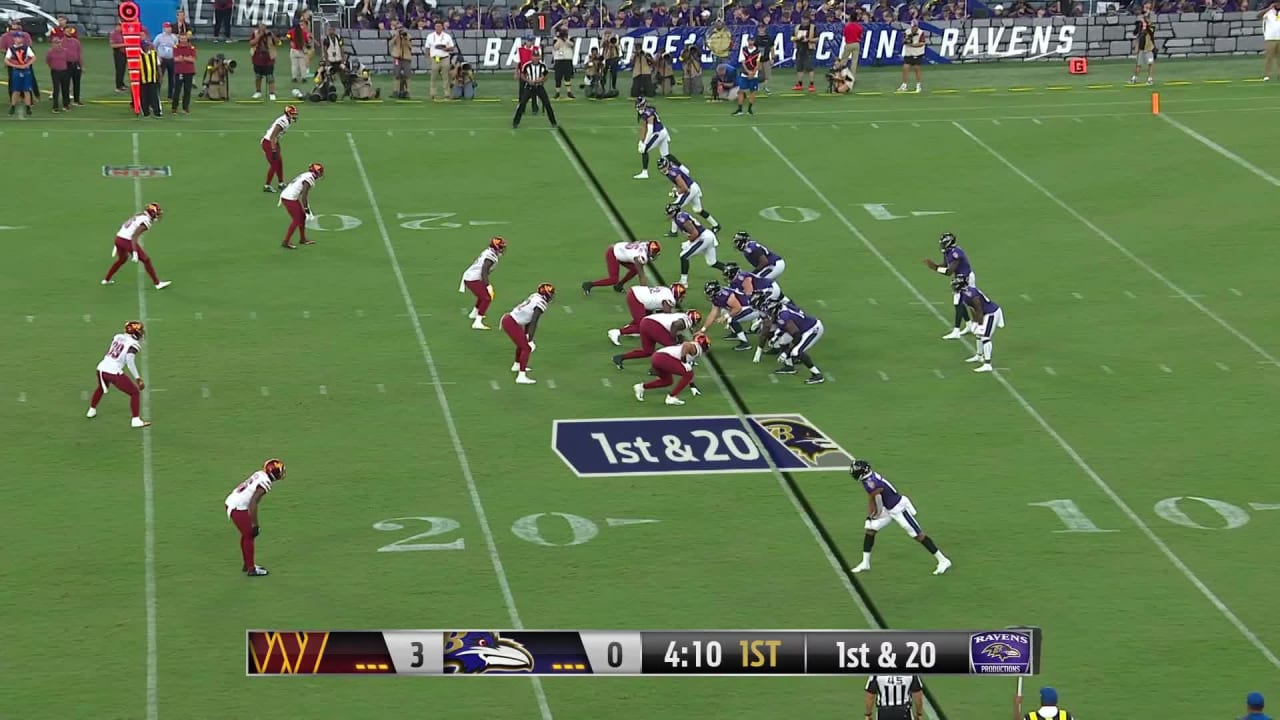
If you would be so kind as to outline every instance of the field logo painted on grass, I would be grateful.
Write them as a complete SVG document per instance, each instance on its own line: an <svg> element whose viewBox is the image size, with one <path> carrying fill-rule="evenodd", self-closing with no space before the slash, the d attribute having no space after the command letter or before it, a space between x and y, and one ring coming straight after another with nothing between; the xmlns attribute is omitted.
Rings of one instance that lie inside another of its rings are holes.
<svg viewBox="0 0 1280 720"><path fill-rule="evenodd" d="M108 165L102 167L102 173L105 178L144 179L172 176L171 166L148 166L132 165L114 166Z"/></svg>
<svg viewBox="0 0 1280 720"><path fill-rule="evenodd" d="M747 431L737 416L708 416L673 418L611 418L556 420L553 426L552 448L578 477L601 477L652 474L692 474L760 472L770 470L770 460L782 471L846 470L853 457L803 416L795 414L763 414L747 416Z"/></svg>

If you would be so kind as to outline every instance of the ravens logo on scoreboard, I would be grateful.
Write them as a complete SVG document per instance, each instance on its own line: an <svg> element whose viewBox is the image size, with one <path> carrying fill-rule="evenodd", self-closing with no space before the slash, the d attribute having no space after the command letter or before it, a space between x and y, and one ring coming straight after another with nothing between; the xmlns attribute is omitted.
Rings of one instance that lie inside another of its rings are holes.
<svg viewBox="0 0 1280 720"><path fill-rule="evenodd" d="M1022 657L1022 652L1008 644L1001 642L997 642L986 646L982 654L1002 662L1011 659Z"/></svg>
<svg viewBox="0 0 1280 720"><path fill-rule="evenodd" d="M452 632L445 636L443 657L445 673L468 674L479 674L491 672L530 672L533 668L534 662L532 654L519 642L501 637L497 632L472 632Z"/></svg>

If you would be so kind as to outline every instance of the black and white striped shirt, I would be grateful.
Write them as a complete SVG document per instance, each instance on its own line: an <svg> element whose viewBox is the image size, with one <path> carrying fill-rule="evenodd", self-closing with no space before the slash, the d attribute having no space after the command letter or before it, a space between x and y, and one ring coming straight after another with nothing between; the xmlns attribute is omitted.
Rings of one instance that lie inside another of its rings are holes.
<svg viewBox="0 0 1280 720"><path fill-rule="evenodd" d="M873 694L877 696L877 705L882 708L893 707L905 707L909 706L913 694L922 690L922 685L918 676L912 675L876 675L869 677L865 688L868 694Z"/></svg>
<svg viewBox="0 0 1280 720"><path fill-rule="evenodd" d="M546 65L539 61L529 61L523 67L521 73L525 82L531 84L539 84L545 80L547 75L548 70Z"/></svg>

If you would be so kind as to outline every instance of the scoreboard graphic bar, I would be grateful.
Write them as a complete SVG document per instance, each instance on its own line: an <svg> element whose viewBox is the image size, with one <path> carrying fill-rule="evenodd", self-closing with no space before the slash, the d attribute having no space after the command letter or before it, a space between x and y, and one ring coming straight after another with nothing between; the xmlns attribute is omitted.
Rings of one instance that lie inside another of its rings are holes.
<svg viewBox="0 0 1280 720"><path fill-rule="evenodd" d="M404 630L384 631L310 631L250 630L247 634L247 674L253 676L312 675L554 675L689 676L812 675L823 676L889 674L944 675L1039 675L1043 632L1038 628L1006 628L997 630L955 631L863 630L744 630L722 631L546 630L490 631Z"/></svg>

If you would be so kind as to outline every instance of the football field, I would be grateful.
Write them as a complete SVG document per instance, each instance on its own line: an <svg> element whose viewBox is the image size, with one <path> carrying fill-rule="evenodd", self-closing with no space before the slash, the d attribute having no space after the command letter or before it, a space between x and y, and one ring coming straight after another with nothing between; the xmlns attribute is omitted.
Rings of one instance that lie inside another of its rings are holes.
<svg viewBox="0 0 1280 720"><path fill-rule="evenodd" d="M677 280L679 239L664 239L669 185L655 169L641 181L631 101L557 103L560 132L531 115L513 132L505 87L492 102L306 105L282 144L287 178L320 161L326 175L311 194L313 247L280 249L287 216L260 187L265 168L257 142L284 103L198 104L190 117L134 121L119 104L92 104L67 116L0 123L0 147L31 169L12 187L0 234L13 261L0 288L4 342L0 423L10 440L0 462L11 491L5 509L3 660L12 683L0 697L0 718L395 718L416 710L447 718L861 718L863 678L246 678L245 629L455 629L1044 628L1043 673L1028 686L1053 685L1079 717L1228 717L1247 690L1274 688L1280 669L1273 548L1280 544L1280 492L1268 475L1280 459L1273 428L1280 373L1273 204L1280 162L1270 143L1280 103L1271 84L1246 82L1261 60L1167 64L1160 117L1150 114L1150 88L1125 87L1128 68L1098 64L1088 79L1069 80L1062 66L955 68L930 74L924 95L895 95L896 70L866 70L853 97L768 97L753 117L730 118L727 104L653 99L722 229L720 259L739 261L730 237L744 229L786 258L785 292L827 327L812 354L829 381L812 387L732 349L719 327L683 408L631 396L648 363L613 367L607 330L628 322L623 297L604 286L585 298L578 286L605 273L601 255L611 242L662 239L654 280ZM787 445L797 465L846 454L867 459L915 502L922 526L956 565L933 577L933 559L893 525L880 534L869 574L847 572L860 559L867 497L840 460L834 470L721 472L737 458L764 456L746 435L754 418L786 417L835 446ZM1003 307L1008 326L995 334L995 374L972 374L972 340L942 341L953 316L948 282L922 265L949 230L971 257L980 288ZM126 398L109 392L94 420L83 418L97 363L114 333L134 318L148 325L142 360L146 430L130 429ZM587 473L570 466L633 430L672 434L693 448L689 471ZM258 560L272 575L246 579L223 497L272 455L290 469L262 504ZM1013 679L928 677L930 713L944 720L1008 717ZM529 387L513 384L512 347L496 320L546 281L559 291L539 327ZM148 201L166 211L144 242L168 288L157 292L135 263L102 287L115 228ZM487 332L472 330L458 278L494 234L506 238ZM695 258L685 307L709 312L700 287L717 275Z"/></svg>

